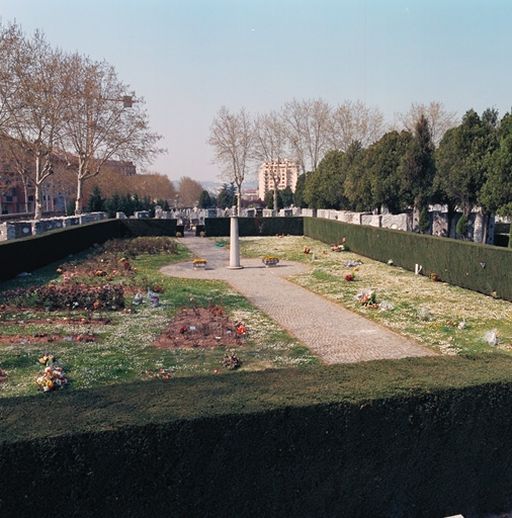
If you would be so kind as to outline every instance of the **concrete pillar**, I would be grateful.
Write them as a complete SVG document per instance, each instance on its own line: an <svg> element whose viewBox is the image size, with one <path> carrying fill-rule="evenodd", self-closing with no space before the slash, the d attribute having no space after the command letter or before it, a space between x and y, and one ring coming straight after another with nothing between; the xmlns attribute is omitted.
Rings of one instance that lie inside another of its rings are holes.
<svg viewBox="0 0 512 518"><path fill-rule="evenodd" d="M238 219L235 215L230 218L230 260L228 268L231 269L239 269L243 268L240 264L239 234Z"/></svg>

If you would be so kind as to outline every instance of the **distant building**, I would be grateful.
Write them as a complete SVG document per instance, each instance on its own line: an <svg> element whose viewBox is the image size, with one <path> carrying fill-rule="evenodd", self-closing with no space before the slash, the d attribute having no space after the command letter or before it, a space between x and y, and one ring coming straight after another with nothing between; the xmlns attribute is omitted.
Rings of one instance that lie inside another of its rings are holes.
<svg viewBox="0 0 512 518"><path fill-rule="evenodd" d="M258 180L259 184L258 189L259 199L264 200L267 192L274 189L274 178L278 178L278 190L282 190L289 186L294 193L299 173L299 166L297 162L289 160L285 160L280 162L275 161L269 162L265 162L259 167Z"/></svg>
<svg viewBox="0 0 512 518"><path fill-rule="evenodd" d="M17 141L4 136L0 140L0 215L5 214L21 213L34 211L34 188L32 180L33 159L29 153L23 154L21 151L17 158L25 168L27 174L24 178L17 173L16 161L9 150L11 143ZM44 182L41 191L43 211L47 213L61 213L66 211L66 206L74 200L76 189L76 176L70 172L70 167L76 165L77 159L75 155L59 150L55 150L51 157L55 173ZM136 167L131 161L124 161L110 160L105 163L103 168L106 173L112 172L124 176L137 176ZM27 185L22 185L25 178Z"/></svg>
<svg viewBox="0 0 512 518"><path fill-rule="evenodd" d="M259 197L259 193L258 189L246 189L242 191L242 199L249 202L253 202L258 201Z"/></svg>

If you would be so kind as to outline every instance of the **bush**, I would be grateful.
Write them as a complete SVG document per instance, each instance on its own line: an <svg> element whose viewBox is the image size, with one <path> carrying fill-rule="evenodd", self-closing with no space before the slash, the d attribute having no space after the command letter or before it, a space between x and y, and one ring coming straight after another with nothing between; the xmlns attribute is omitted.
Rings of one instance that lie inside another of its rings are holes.
<svg viewBox="0 0 512 518"><path fill-rule="evenodd" d="M260 372L234 372L220 376L175 379L170 383L155 381L79 391L56 392L46 397L0 399L0 507L3 516L48 516L48 494L64 516L271 516L428 517L458 514L479 516L512 508L510 489L512 482L512 410L511 357L496 355L470 358L424 358Z"/></svg>
<svg viewBox="0 0 512 518"><path fill-rule="evenodd" d="M486 294L512 300L512 280L509 274L509 266L512 260L512 250L464 241L359 225L355 225L336 221L317 218L304 218L304 234L329 244L336 242L344 236L353 252L385 263L391 259L394 265L413 271L416 263L423 266L422 273L427 276L435 272L443 281Z"/></svg>
<svg viewBox="0 0 512 518"><path fill-rule="evenodd" d="M176 254L177 252L177 244L174 239L167 237L139 237L128 240L122 239L109 240L104 245L104 251L134 257L141 254L151 254L151 255L163 253Z"/></svg>

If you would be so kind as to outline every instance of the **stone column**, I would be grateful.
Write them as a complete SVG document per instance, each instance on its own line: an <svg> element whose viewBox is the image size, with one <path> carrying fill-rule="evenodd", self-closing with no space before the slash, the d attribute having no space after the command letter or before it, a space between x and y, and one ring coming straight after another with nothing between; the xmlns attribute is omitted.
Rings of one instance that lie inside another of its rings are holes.
<svg viewBox="0 0 512 518"><path fill-rule="evenodd" d="M228 268L231 269L239 269L243 268L240 264L240 257L239 238L238 217L232 216L230 219L230 260Z"/></svg>

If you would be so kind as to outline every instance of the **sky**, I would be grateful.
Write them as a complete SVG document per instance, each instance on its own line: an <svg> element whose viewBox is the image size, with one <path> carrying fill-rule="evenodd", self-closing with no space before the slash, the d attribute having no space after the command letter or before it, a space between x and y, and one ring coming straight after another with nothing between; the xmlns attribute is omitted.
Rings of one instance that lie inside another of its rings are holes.
<svg viewBox="0 0 512 518"><path fill-rule="evenodd" d="M163 136L163 146L168 150L149 169L168 175L174 181L185 175L200 181L219 181L220 169L213 161L214 154L208 143L210 125L216 113L223 105L235 111L245 106L252 115L277 109L292 99L322 98L334 105L347 100L361 100L380 109L390 123L396 113L407 111L412 102L427 103L435 99L460 116L471 107L479 111L493 106L503 113L512 107L512 69L509 56L512 48L512 0L116 0L0 0L0 16L3 23L15 21L28 33L40 28L52 44L70 52L78 51L98 60L104 59L114 65L121 79L145 99L152 128Z"/></svg>

